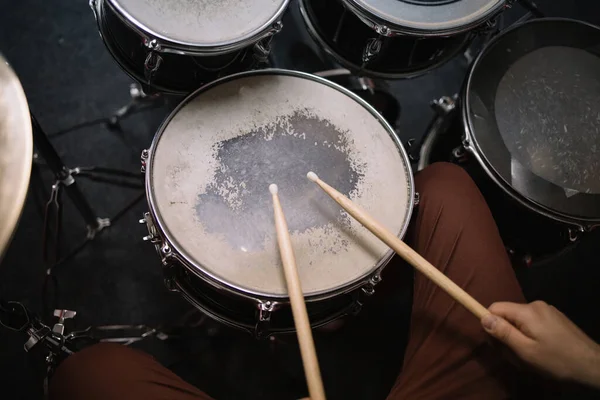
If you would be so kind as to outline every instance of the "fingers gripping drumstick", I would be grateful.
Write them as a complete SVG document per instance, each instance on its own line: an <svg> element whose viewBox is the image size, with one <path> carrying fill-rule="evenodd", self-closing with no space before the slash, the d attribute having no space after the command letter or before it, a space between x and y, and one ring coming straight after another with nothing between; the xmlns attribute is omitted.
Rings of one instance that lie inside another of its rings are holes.
<svg viewBox="0 0 600 400"><path fill-rule="evenodd" d="M278 195L278 189L277 185L273 184L269 187L273 200L275 222L278 242L290 299L293 316L298 338L306 379L308 384L310 400L325 400L325 395L313 339L306 308L288 228Z"/></svg>
<svg viewBox="0 0 600 400"><path fill-rule="evenodd" d="M480 319L484 316L491 313L486 308L452 281L380 223L345 196L318 178L314 171L307 174L308 179L316 183L334 200L353 217L396 252L400 256L449 294L454 300L461 304Z"/></svg>

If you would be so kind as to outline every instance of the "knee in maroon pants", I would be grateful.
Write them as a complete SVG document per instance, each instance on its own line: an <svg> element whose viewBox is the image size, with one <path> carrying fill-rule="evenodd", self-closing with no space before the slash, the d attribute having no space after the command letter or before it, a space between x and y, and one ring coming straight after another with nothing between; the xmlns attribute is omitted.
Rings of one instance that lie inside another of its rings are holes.
<svg viewBox="0 0 600 400"><path fill-rule="evenodd" d="M430 166L418 174L415 179L416 189L420 194L420 203L416 211L407 240L414 249L452 280L485 306L499 300L520 302L524 299L489 208L474 182L462 168L448 163L438 163ZM409 342L406 352L403 371L388 399L411 398L427 398L502 399L507 397L507 390L503 382L504 365L487 344L487 337L476 318L420 273L416 273L415 278Z"/></svg>
<svg viewBox="0 0 600 400"><path fill-rule="evenodd" d="M101 343L85 349L69 357L61 364L50 382L50 399L71 400L110 400L114 399L147 400L167 398L175 400L202 399L210 398L158 363L154 358L147 354L121 345L106 343Z"/></svg>
<svg viewBox="0 0 600 400"><path fill-rule="evenodd" d="M468 198L474 198L482 201L483 198L476 185L466 171L462 168L454 164L445 162L440 162L432 164L416 175L415 182L416 190L420 194L421 200L433 200L444 203L445 207L451 206L455 206L456 210L451 211L458 213L464 212L464 201Z"/></svg>

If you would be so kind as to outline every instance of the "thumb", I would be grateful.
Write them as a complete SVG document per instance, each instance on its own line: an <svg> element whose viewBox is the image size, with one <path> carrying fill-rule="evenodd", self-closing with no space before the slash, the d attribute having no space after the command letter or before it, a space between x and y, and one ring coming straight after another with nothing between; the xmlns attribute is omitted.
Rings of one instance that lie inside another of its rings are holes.
<svg viewBox="0 0 600 400"><path fill-rule="evenodd" d="M520 353L524 348L530 344L531 340L506 320L490 313L486 315L481 319L481 323L486 332L495 338L504 343L518 353Z"/></svg>

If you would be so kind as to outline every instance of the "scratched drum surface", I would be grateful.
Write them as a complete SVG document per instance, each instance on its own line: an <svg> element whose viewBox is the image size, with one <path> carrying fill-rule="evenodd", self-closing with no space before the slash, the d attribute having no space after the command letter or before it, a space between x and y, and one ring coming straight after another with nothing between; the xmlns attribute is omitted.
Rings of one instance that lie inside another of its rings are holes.
<svg viewBox="0 0 600 400"><path fill-rule="evenodd" d="M536 50L517 61L506 73L500 83L496 96L496 114L499 128L505 144L515 159L536 175L563 188L570 195L577 193L600 194L600 136L599 132L600 118L600 58L581 49L556 46L550 46Z"/></svg>
<svg viewBox="0 0 600 400"><path fill-rule="evenodd" d="M220 83L194 97L178 110L157 137L151 151L149 192L158 221L173 245L204 274L246 293L279 297L285 296L286 288L277 246L269 184L277 184L291 234L303 289L306 295L323 294L367 277L390 256L389 249L344 212L313 183L306 178L306 173L311 170L370 212L394 232L403 235L410 217L412 194L410 174L405 155L392 135L370 111L347 94L309 77L272 74L250 74Z"/></svg>

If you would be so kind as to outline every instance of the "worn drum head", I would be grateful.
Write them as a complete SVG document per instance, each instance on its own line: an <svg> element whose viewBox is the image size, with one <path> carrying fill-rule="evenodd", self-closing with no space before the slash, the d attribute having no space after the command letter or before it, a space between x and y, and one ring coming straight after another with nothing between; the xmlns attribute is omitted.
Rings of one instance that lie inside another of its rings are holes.
<svg viewBox="0 0 600 400"><path fill-rule="evenodd" d="M147 33L170 42L184 45L214 47L231 45L260 34L281 16L290 0L226 0L222 1L202 0L108 0L128 21Z"/></svg>
<svg viewBox="0 0 600 400"><path fill-rule="evenodd" d="M367 279L391 257L390 249L342 211L337 204L305 177L311 170L370 212L394 232L403 235L410 219L413 193L412 177L405 152L393 131L374 110L353 94L323 79L298 72L267 70L228 77L194 93L167 120L153 143L148 164L147 186L150 205L159 228L176 252L184 258L192 271L211 282L245 295L271 298L288 297L277 243L269 184L276 183L290 230L303 290L307 296L325 296L354 287Z"/></svg>
<svg viewBox="0 0 600 400"><path fill-rule="evenodd" d="M455 33L465 31L485 21L504 6L506 0L342 0L352 7L365 12L376 19L382 24L394 29L409 32L415 32L424 34L447 33Z"/></svg>
<svg viewBox="0 0 600 400"><path fill-rule="evenodd" d="M560 19L536 19L515 27L499 36L487 46L475 62L467 83L464 101L464 114L470 146L486 171L511 195L532 209L557 220L586 227L596 225L600 220L600 70L600 57L596 47L600 40L600 29L582 22Z"/></svg>

